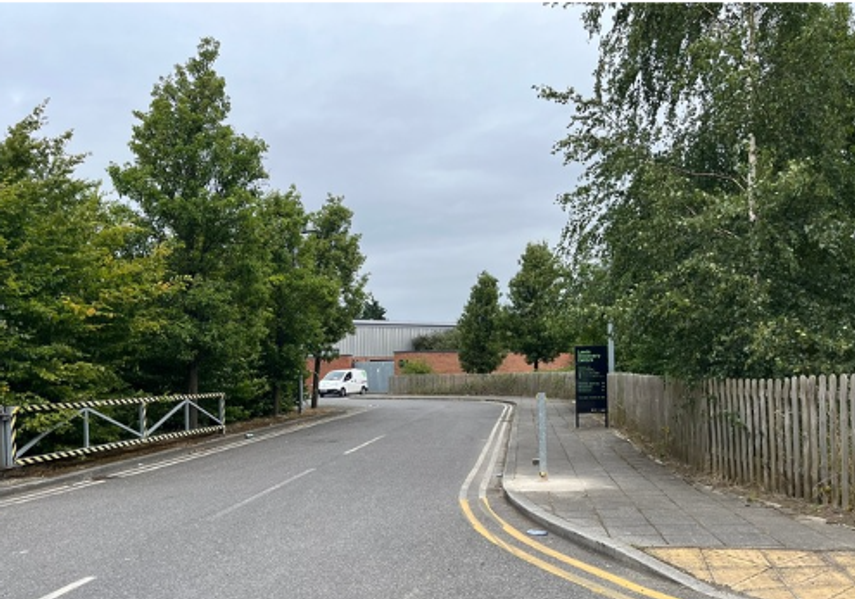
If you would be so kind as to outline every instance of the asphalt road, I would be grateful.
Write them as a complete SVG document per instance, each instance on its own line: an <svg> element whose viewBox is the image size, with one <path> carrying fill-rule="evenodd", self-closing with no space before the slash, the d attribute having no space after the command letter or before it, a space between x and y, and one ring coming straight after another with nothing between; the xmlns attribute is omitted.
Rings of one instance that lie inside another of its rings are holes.
<svg viewBox="0 0 855 599"><path fill-rule="evenodd" d="M510 537L507 530L528 531L532 526L500 501L495 482L501 459L502 403L347 399L324 401L354 408L346 416L305 428L282 430L213 447L115 465L108 474L80 482L0 497L0 597L7 599L150 599L341 598L503 598L622 599L639 597L695 599L695 595L587 554L557 538L540 539L556 552L590 563L627 584L601 579L540 554Z"/></svg>

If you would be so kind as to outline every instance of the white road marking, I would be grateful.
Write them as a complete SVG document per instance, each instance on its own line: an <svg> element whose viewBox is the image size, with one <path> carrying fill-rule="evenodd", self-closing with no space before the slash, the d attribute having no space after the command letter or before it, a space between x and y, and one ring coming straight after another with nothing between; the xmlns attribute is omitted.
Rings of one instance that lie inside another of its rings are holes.
<svg viewBox="0 0 855 599"><path fill-rule="evenodd" d="M315 468L311 468L300 473L260 492L219 512L210 517L209 520L216 520L242 507L297 480L315 471Z"/></svg>
<svg viewBox="0 0 855 599"><path fill-rule="evenodd" d="M344 452L344 455L349 455L374 443L385 437L387 435L381 435L379 436L351 449Z"/></svg>
<svg viewBox="0 0 855 599"><path fill-rule="evenodd" d="M41 599L56 599L96 579L91 576L79 580L40 598Z"/></svg>
<svg viewBox="0 0 855 599"><path fill-rule="evenodd" d="M145 464L115 473L110 478L125 478L155 471L164 468L169 467L200 458L227 451L292 433L323 424L346 418L362 413L367 410L354 410L345 414L310 422L304 423L267 433L257 433L252 438L242 439L211 448L195 450L190 454L160 461L149 464Z"/></svg>
<svg viewBox="0 0 855 599"><path fill-rule="evenodd" d="M64 485L60 487L54 487L39 491L35 491L19 496L12 497L8 499L0 501L0 508L27 503L48 497L55 496L101 484L106 481L100 480L95 481L86 481L77 483L70 485Z"/></svg>
<svg viewBox="0 0 855 599"><path fill-rule="evenodd" d="M151 472L222 452L230 450L295 432L323 424L347 418L366 412L372 408L359 408L340 415L299 424L286 428L259 434L249 439L243 439L215 447L196 450L189 454L177 457L162 460L148 464L143 464L112 474L107 478L125 478ZM106 482L105 480L94 480L56 487L41 491L36 491L4 500L0 500L0 509L34 501Z"/></svg>
<svg viewBox="0 0 855 599"><path fill-rule="evenodd" d="M465 480L460 490L459 499L463 501L467 499L469 489L471 485L491 451L497 451L499 447L499 442L501 438L499 431L504 431L506 421L508 414L512 411L512 407L506 404L500 416L497 420L475 464ZM490 463L494 464L496 459L491 459ZM479 492L484 490L479 486Z"/></svg>
<svg viewBox="0 0 855 599"><path fill-rule="evenodd" d="M486 497L487 488L494 475L498 458L500 453L501 441L505 436L505 432L508 426L508 414L512 408L508 405L506 405L501 418L501 423L493 450L487 468L479 486L479 498Z"/></svg>

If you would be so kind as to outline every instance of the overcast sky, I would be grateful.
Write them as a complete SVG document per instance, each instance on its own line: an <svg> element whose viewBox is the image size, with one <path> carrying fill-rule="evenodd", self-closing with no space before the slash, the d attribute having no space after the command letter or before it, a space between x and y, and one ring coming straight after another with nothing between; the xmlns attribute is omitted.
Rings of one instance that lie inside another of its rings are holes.
<svg viewBox="0 0 855 599"><path fill-rule="evenodd" d="M369 289L386 310L388 320L433 323L456 323L481 270L498 278L503 294L527 242L557 243L566 217L554 198L572 187L580 171L550 153L553 143L564 135L570 109L537 98L533 84L590 90L597 49L581 28L578 9L546 8L539 3L493 4L0 4L0 125L4 131L48 97L49 135L73 128L72 151L92 154L78 173L111 188L105 169L110 162L122 164L133 159L128 149L134 110L147 110L153 84L195 54L200 38L211 35L222 43L216 69L223 77L233 106L229 121L239 133L263 138L269 146L266 162L272 189L296 185L308 210L317 210L329 192L343 197L354 213L354 231L361 234Z"/></svg>

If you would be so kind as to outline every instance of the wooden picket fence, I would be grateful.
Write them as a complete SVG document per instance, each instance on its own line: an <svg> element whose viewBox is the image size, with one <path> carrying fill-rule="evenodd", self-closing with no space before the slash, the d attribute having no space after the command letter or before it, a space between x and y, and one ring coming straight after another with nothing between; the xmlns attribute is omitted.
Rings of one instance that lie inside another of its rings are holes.
<svg viewBox="0 0 855 599"><path fill-rule="evenodd" d="M738 484L757 485L767 491L850 509L855 504L855 375L805 376L784 379L711 381L694 387L652 376L615 373L609 375L609 402L610 420L614 425L642 435L663 453L680 460L698 470Z"/></svg>

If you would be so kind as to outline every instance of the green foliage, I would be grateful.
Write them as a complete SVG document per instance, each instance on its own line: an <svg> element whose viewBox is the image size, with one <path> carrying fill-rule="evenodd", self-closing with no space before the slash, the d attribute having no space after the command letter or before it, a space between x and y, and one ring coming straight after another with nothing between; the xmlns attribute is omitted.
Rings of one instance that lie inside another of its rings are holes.
<svg viewBox="0 0 855 599"><path fill-rule="evenodd" d="M260 354L260 343L264 333L263 311L266 304L265 253L258 216L261 184L268 178L261 161L267 147L263 141L237 134L226 122L230 109L224 81L213 68L219 52L219 43L208 37L199 42L198 54L155 84L148 112L133 111L139 123L134 126L130 146L135 159L122 167L112 164L108 170L117 191L140 207L152 239L168 243L167 278L183 281L182 289L160 305L168 318L142 348L147 371L156 370L169 388L185 385L190 393L205 389L226 389L234 401L249 401L259 390L260 381L250 381Z"/></svg>
<svg viewBox="0 0 855 599"><path fill-rule="evenodd" d="M361 313L359 314L358 319L363 320L375 320L386 321L386 309L381 306L378 300L375 299L372 293L368 293L364 301Z"/></svg>
<svg viewBox="0 0 855 599"><path fill-rule="evenodd" d="M52 139L38 136L46 121L42 104L0 140L0 403L9 405L89 399L139 393L153 394L215 390L228 393L230 419L255 416L278 410L283 397L291 396L305 373L305 356L331 357L334 344L353 329L353 321L364 309L380 319L386 311L364 289L367 277L359 273L365 259L359 248L359 236L351 232L352 211L344 206L342 198L330 196L318 212L307 215L294 186L285 192L264 190L267 175L261 162L268 146L260 139L237 134L227 122L230 110L224 79L214 71L220 43L205 37L194 56L154 85L148 111L136 111L130 143L134 161L107 169L122 202L110 203L103 200L97 183L76 179L74 170L84 158L66 153L70 131ZM55 416L30 419L32 427L54 424ZM56 435L70 439L78 432L65 425ZM109 435L108 427L96 423L92 432Z"/></svg>
<svg viewBox="0 0 855 599"><path fill-rule="evenodd" d="M343 197L329 195L321 209L311 214L309 219L310 233L306 241L307 261L314 273L328 284L327 294L317 299L320 303L318 312L319 335L311 339L307 347L316 360L313 376L312 408L317 407L318 395L318 374L321 360L334 358L338 354L334 347L345 335L355 332L354 321L362 311L366 296L365 287L368 278L359 272L365 260L359 245L361 235L351 232L353 212L345 206Z"/></svg>
<svg viewBox="0 0 855 599"><path fill-rule="evenodd" d="M415 351L458 351L460 347L460 337L457 328L445 330L418 336L413 339L413 347Z"/></svg>
<svg viewBox="0 0 855 599"><path fill-rule="evenodd" d="M462 369L468 373L490 373L500 365L504 357L504 349L502 345L501 314L499 304L499 292L497 279L485 271L480 274L476 283L471 290L469 299L457 324L459 339L459 357Z"/></svg>
<svg viewBox="0 0 855 599"><path fill-rule="evenodd" d="M503 323L509 350L525 355L525 361L537 370L540 362L550 362L569 347L570 343L566 337L561 318L562 298L564 285L563 268L546 243L529 243L519 262L521 270L510 280L508 296L510 303L503 309Z"/></svg>
<svg viewBox="0 0 855 599"><path fill-rule="evenodd" d="M260 223L263 229L264 245L268 250L267 269L268 300L265 336L262 343L262 359L260 367L266 380L271 387L273 414L278 415L281 407L283 392L290 382L303 376L303 360L301 349L304 335L300 327L309 321L300 317L300 309L305 299L302 273L299 268L298 253L302 240L301 233L307 220L297 190L293 186L285 193L273 191L262 198L260 208Z"/></svg>
<svg viewBox="0 0 855 599"><path fill-rule="evenodd" d="M434 371L429 364L422 360L406 360L400 368L401 374L410 375L419 375L430 374Z"/></svg>
<svg viewBox="0 0 855 599"><path fill-rule="evenodd" d="M296 395L295 384L304 377L306 349L324 338L323 324L327 314L336 309L339 289L335 280L320 276L314 269L313 257L308 255L304 235L309 217L305 212L296 189L292 186L286 193L274 192L265 195L261 204L261 220L263 227L264 246L268 249L267 270L268 300L265 337L263 342L261 370L272 391L273 412L278 415L284 395Z"/></svg>
<svg viewBox="0 0 855 599"><path fill-rule="evenodd" d="M145 306L169 290L161 279L165 250L153 243L144 254L134 251L139 230L120 208L106 204L101 198L96 184L75 178L74 170L84 158L65 153L71 132L52 138L37 137L46 120L42 105L10 129L0 145L0 404L89 399L123 391L127 385L121 376L127 365L126 350L138 331L153 324Z"/></svg>
<svg viewBox="0 0 855 599"><path fill-rule="evenodd" d="M573 262L571 294L580 306L570 318L578 331L584 322L614 320L620 369L696 378L714 376L774 376L851 370L855 365L855 296L850 292L855 281L855 193L853 147L855 48L849 4L629 4L590 6L584 18L590 34L600 39L600 57L592 96L542 86L540 96L573 107L568 136L554 146L570 162L586 166L578 187L561 197L569 215L563 243ZM601 28L606 12L611 11L612 27Z"/></svg>

